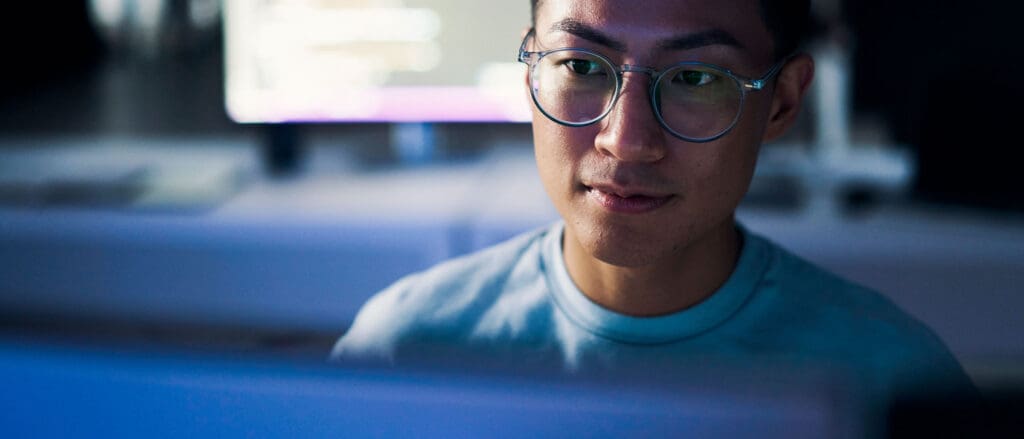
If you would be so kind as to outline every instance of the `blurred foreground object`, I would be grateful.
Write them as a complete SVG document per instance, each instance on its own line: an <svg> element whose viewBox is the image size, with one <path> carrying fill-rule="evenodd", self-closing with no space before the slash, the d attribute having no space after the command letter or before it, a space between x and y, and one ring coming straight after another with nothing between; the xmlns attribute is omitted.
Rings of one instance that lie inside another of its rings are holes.
<svg viewBox="0 0 1024 439"><path fill-rule="evenodd" d="M763 369L757 371L763 379L716 370L697 376L678 369L671 378L640 371L620 381L604 377L563 377L531 370L501 373L454 363L443 369L372 369L360 367L338 367L273 360L258 361L141 350L72 347L0 340L0 384L5 389L0 402L6 408L0 415L5 433L16 437L127 437L152 436L189 437L553 437L571 433L588 437L789 438L861 438L843 394L833 388L808 386L812 381L802 377L794 387L793 373Z"/></svg>

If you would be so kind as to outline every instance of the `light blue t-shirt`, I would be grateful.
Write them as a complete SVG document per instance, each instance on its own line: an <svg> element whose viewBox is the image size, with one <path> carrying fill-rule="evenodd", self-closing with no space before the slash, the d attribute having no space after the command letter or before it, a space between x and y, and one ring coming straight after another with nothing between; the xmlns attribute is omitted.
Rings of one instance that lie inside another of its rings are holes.
<svg viewBox="0 0 1024 439"><path fill-rule="evenodd" d="M337 343L331 356L336 360L379 361L395 364L413 360L439 348L451 353L480 353L526 364L552 363L569 372L689 364L713 359L733 364L812 364L844 371L870 394L888 397L897 392L944 387L954 392L972 388L960 365L933 332L880 294L831 275L739 225L744 243L736 267L724 285L705 300L685 310L659 317L633 317L613 312L589 300L574 284L565 268L561 246L564 223L558 222L550 227L527 233L491 248L441 264L426 271L403 278L365 303L349 331Z"/></svg>

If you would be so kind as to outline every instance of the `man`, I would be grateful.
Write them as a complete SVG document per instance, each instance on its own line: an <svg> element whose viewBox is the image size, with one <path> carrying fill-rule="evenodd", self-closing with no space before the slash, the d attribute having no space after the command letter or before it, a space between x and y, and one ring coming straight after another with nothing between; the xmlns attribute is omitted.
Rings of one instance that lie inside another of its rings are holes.
<svg viewBox="0 0 1024 439"><path fill-rule="evenodd" d="M369 301L333 352L335 359L374 359L390 362L410 361L435 349L493 354L525 363L552 360L570 372L671 364L713 357L741 364L783 360L821 363L849 369L868 391L884 394L941 383L954 388L970 383L951 353L931 331L878 294L828 274L736 224L734 212L748 188L761 144L781 136L794 122L813 74L813 59L795 52L808 16L808 2L759 0L542 0L534 4L534 26L525 34L519 60L528 65L523 84L534 100L533 121L536 160L544 186L564 221L403 279Z"/></svg>

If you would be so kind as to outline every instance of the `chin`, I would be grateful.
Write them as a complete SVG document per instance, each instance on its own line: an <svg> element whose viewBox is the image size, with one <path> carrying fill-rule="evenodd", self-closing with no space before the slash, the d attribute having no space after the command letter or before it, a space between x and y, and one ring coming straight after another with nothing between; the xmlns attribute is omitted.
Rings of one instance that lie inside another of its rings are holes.
<svg viewBox="0 0 1024 439"><path fill-rule="evenodd" d="M637 268L651 265L661 259L653 252L648 249L637 251L639 249L614 249L600 246L591 253L596 259L606 264L626 268Z"/></svg>
<svg viewBox="0 0 1024 439"><path fill-rule="evenodd" d="M653 264L672 256L679 248L684 248L689 244L685 236L667 236L663 227L650 226L639 228L610 223L592 222L581 227L577 226L576 234L582 248L593 257L607 264L623 267L639 267Z"/></svg>

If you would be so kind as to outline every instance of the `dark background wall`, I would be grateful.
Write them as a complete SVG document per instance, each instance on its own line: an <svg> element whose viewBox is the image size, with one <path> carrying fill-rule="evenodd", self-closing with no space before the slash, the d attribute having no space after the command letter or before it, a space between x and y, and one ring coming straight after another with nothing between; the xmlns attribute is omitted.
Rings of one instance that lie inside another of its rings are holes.
<svg viewBox="0 0 1024 439"><path fill-rule="evenodd" d="M0 51L4 59L0 87L0 96L5 104L14 99L29 99L46 89L61 83L80 81L82 75L95 68L103 51L101 42L88 21L86 2L66 2L57 6L44 2L16 2L6 7L0 22Z"/></svg>
<svg viewBox="0 0 1024 439"><path fill-rule="evenodd" d="M1020 105L1024 100L1024 52L1021 48L1020 16L1023 9L1017 2L985 0L968 2L911 0L899 1L864 0L847 2L846 15L854 35L855 111L884 114L896 142L913 146L919 162L918 175L914 192L919 199L934 202L959 204L988 209L1024 210L1024 193L1020 179Z"/></svg>

